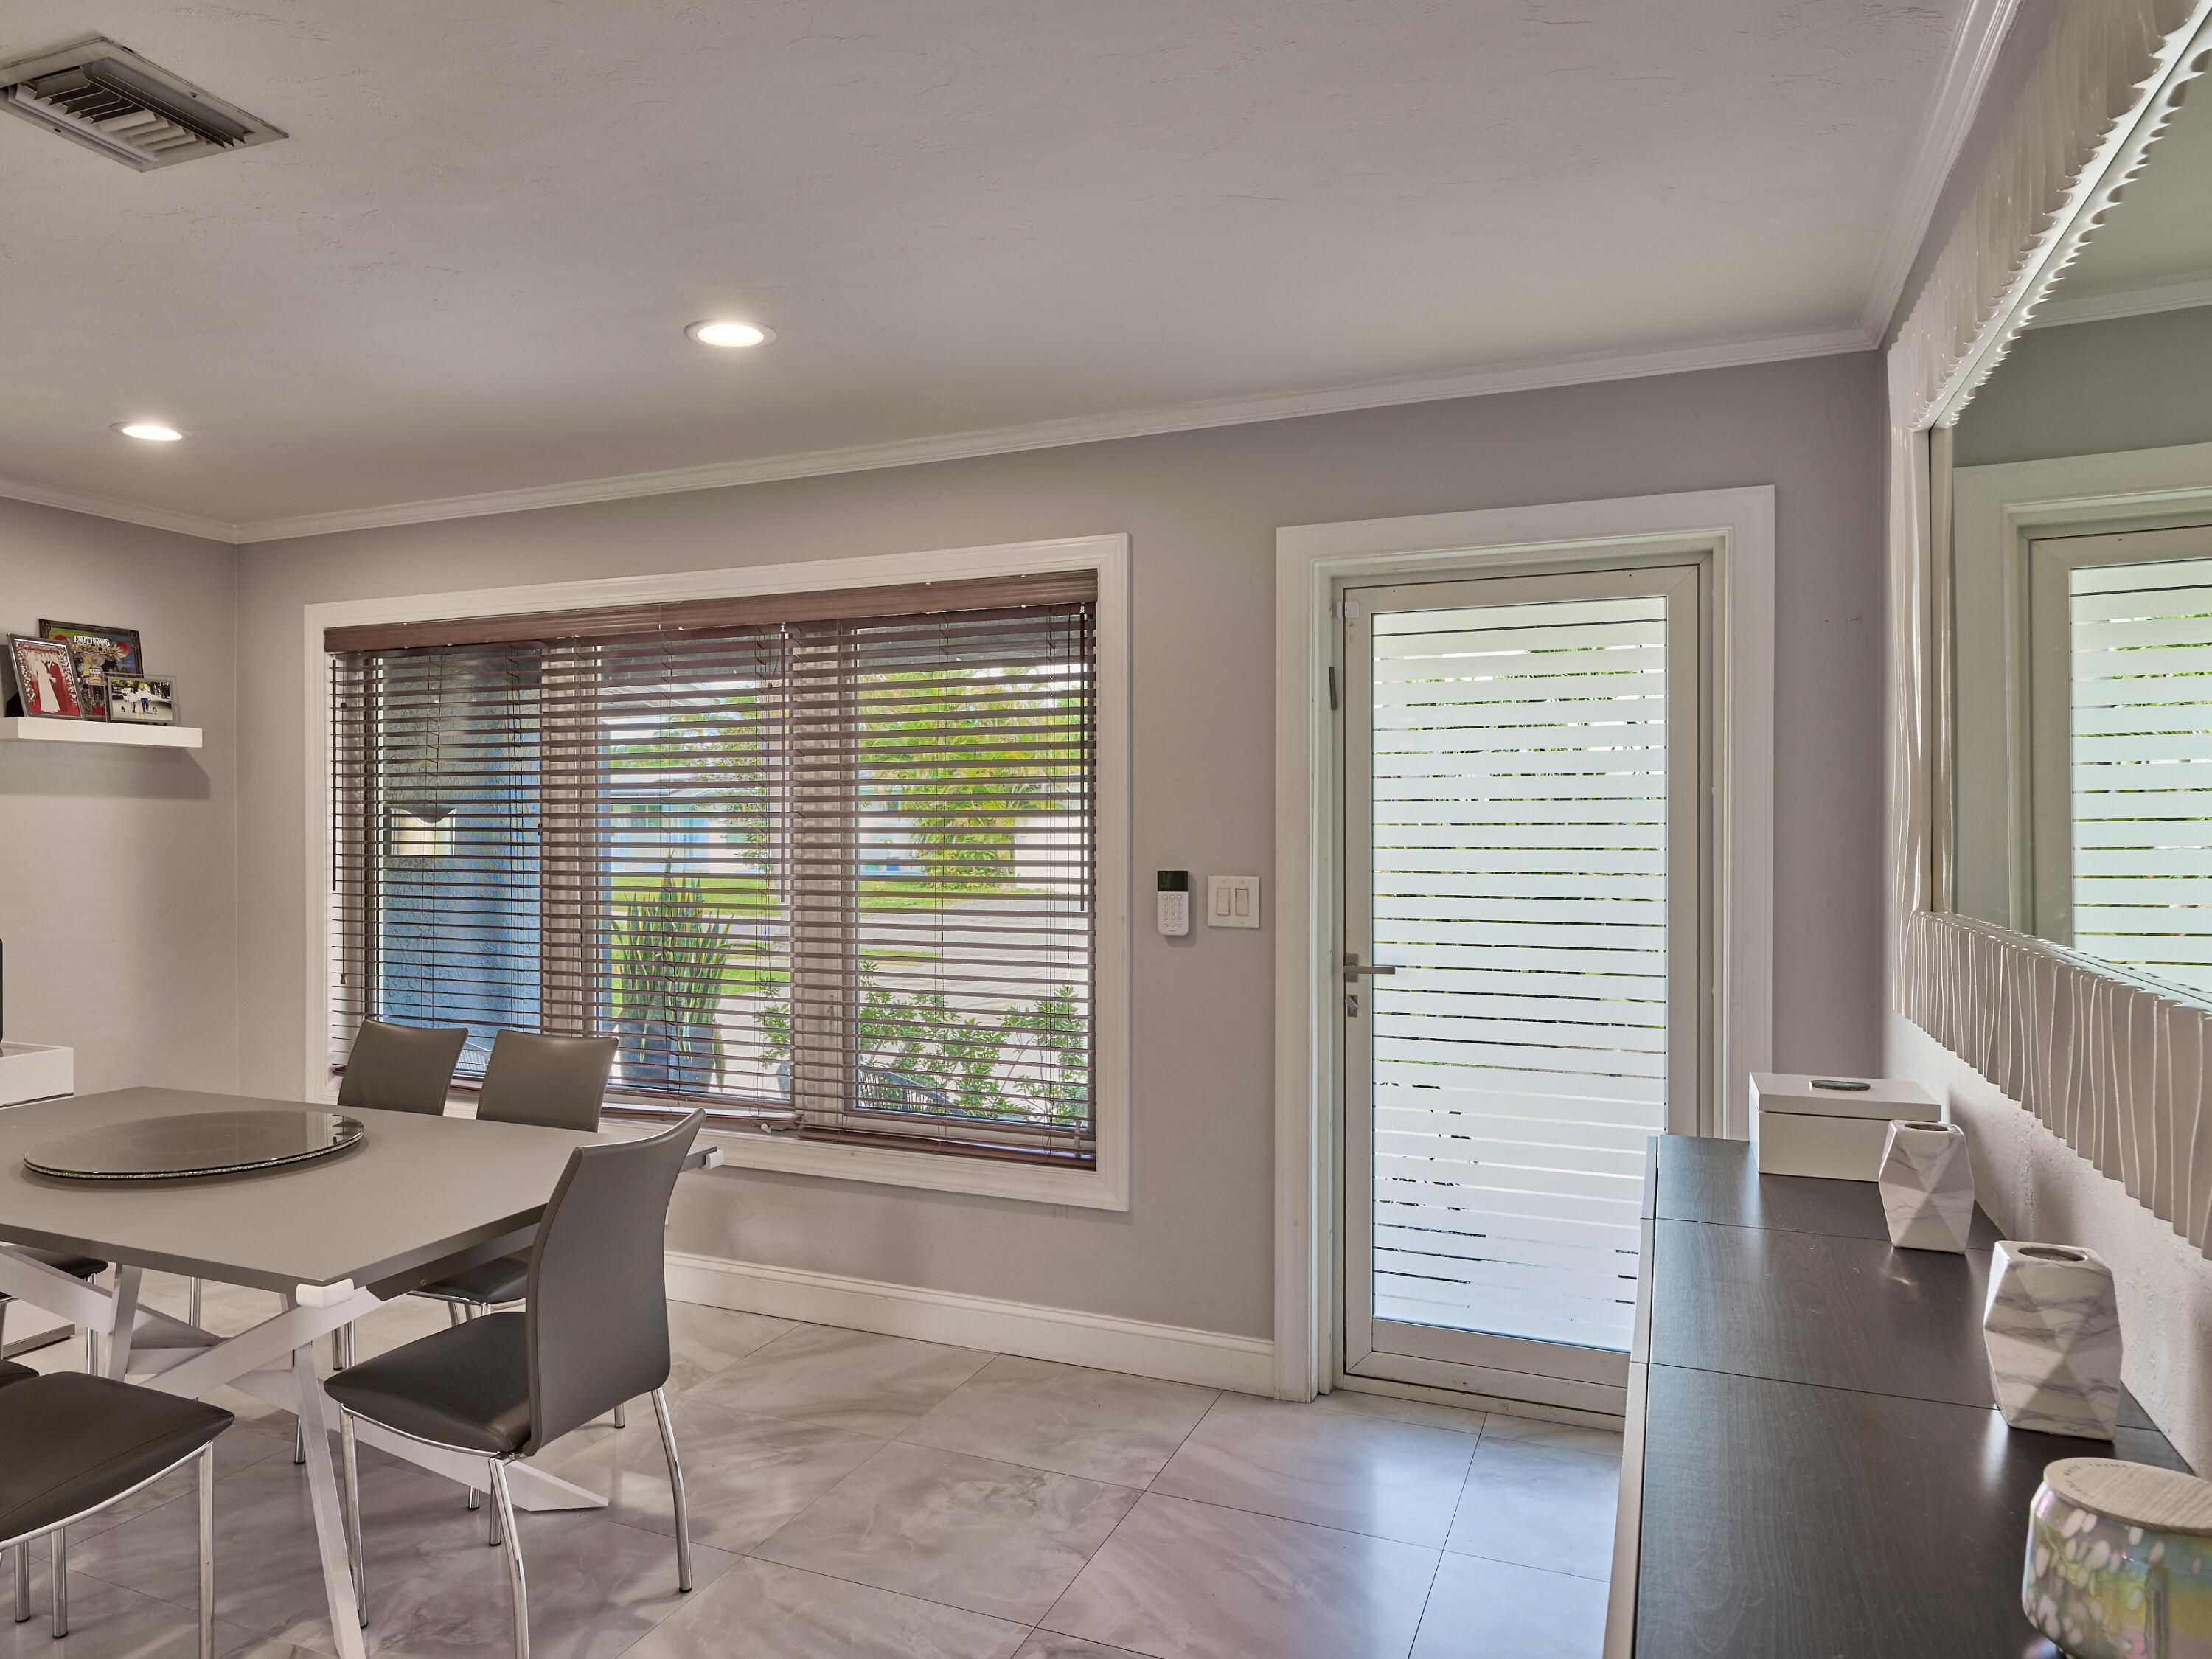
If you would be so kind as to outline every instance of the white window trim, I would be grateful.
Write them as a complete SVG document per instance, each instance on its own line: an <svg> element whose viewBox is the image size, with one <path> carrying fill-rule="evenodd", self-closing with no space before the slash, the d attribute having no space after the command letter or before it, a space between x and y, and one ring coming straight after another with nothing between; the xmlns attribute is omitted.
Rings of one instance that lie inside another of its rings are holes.
<svg viewBox="0 0 2212 1659"><path fill-rule="evenodd" d="M1079 1207L1127 1211L1129 1181L1128 961L1129 957L1128 537L1113 534L973 548L583 580L307 605L303 612L307 762L305 910L307 960L313 967L307 1010L305 1099L332 1098L335 1088L325 1061L330 1017L331 696L324 630L343 627L1086 569L1097 572L1097 981L1093 1018L1097 1168L1076 1170L882 1147L844 1146L734 1130L713 1131L730 1166Z"/></svg>
<svg viewBox="0 0 2212 1659"><path fill-rule="evenodd" d="M1334 777L1328 675L1337 646L1332 605L1341 586L1389 579L1711 550L1713 572L1714 836L1719 1032L1716 1071L1720 1135L1747 1135L1747 1073L1770 1067L1771 1034L1775 490L1759 487L1282 528L1277 537L1276 1341L1278 1396L1302 1401L1334 1384L1337 1370L1335 1121L1338 1108L1334 1010L1343 993L1329 897L1335 882Z"/></svg>

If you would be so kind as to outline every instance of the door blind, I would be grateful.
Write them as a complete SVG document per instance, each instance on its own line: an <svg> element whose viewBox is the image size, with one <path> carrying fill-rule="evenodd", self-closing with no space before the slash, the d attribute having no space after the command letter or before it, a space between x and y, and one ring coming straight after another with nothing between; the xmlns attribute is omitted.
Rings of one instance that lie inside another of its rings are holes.
<svg viewBox="0 0 2212 1659"><path fill-rule="evenodd" d="M878 590L612 613L566 613L531 639L514 617L333 635L333 1066L365 1017L471 1028L463 1076L478 1075L497 1028L612 1033L619 1042L614 1101L644 1112L702 1101L722 1121L764 1120L817 1136L1082 1164L1091 1162L1095 817L1094 602L1088 575L896 590L901 612Z"/></svg>
<svg viewBox="0 0 2212 1659"><path fill-rule="evenodd" d="M2206 994L2212 990L2212 559L2179 559L2146 563L2087 565L2071 571L2070 698L2073 854L2073 941L2077 949Z"/></svg>
<svg viewBox="0 0 2212 1659"><path fill-rule="evenodd" d="M1385 1320L1600 1348L1625 1348L1633 1310L1644 1139L1665 1128L1668 1072L1668 600L1655 596L1379 613L1372 623L1371 936L1374 961L1396 969L1372 983L1373 1316Z"/></svg>

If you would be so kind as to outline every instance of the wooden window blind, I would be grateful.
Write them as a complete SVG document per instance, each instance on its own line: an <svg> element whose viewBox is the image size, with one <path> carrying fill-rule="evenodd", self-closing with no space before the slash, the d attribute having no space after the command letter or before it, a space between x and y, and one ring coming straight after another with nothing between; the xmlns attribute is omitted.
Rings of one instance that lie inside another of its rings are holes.
<svg viewBox="0 0 2212 1659"><path fill-rule="evenodd" d="M496 1029L612 1033L619 1042L611 1108L650 1116L700 1102L722 1123L796 1128L803 1135L1087 1167L1092 1165L1096 814L1095 578L1080 574L332 630L332 1066L341 1067L362 1018L470 1027L462 1075L478 1077Z"/></svg>

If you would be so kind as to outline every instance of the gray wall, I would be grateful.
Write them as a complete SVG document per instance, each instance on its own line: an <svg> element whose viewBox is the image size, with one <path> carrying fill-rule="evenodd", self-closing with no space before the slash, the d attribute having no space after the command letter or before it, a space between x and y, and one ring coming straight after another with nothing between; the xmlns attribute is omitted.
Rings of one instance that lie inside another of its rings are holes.
<svg viewBox="0 0 2212 1659"><path fill-rule="evenodd" d="M2124 1337L2123 1374L2125 1383L2191 1466L2201 1472L2212 1464L2212 1264L2170 1225L2130 1195L2122 1183L2106 1176L2026 1109L1900 1014L1887 1014L1887 1076L1914 1079L1928 1089L1967 1133L1978 1200L2008 1238L2069 1243L2097 1250L2114 1272Z"/></svg>
<svg viewBox="0 0 2212 1659"><path fill-rule="evenodd" d="M2212 306L2028 330L1962 413L1955 430L1954 465L1968 466L2212 442Z"/></svg>
<svg viewBox="0 0 2212 1659"><path fill-rule="evenodd" d="M235 1086L235 550L224 544L0 499L0 632L32 634L44 617L140 629L149 671L175 679L183 721L204 728L205 748L194 751L20 742L0 744L0 938L7 941L5 1032L11 1039L74 1047L81 1091L155 1082L219 1090Z"/></svg>
<svg viewBox="0 0 2212 1659"><path fill-rule="evenodd" d="M1778 1063L1790 1070L1864 1072L1880 1054L1881 382L1876 356L1865 354L1297 420L970 460L261 544L241 550L242 710L241 1000L246 1086L296 1096L305 1065L303 991L323 970L303 957L301 607L312 601L904 551L1126 530L1133 538L1133 864L1273 875L1273 534L1283 525L1773 483L1778 495L1778 870L1774 992ZM1271 1334L1271 934L1210 932L1170 945L1139 915L1134 935L1133 1208L1115 1215L733 1170L684 1188L670 1243L701 1253L1244 1334Z"/></svg>

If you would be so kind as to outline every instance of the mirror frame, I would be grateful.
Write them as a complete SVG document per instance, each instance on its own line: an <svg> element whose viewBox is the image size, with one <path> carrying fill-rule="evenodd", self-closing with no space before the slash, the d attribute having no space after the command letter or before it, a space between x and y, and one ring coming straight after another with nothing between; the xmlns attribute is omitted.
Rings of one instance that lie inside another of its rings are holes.
<svg viewBox="0 0 2212 1659"><path fill-rule="evenodd" d="M1979 180L1887 356L1889 421L1887 703L1887 1003L2035 1115L2202 1250L2212 1229L2212 1004L2186 1000L2075 951L1953 912L1950 429L2150 151L2185 84L2212 67L2212 0L2062 0L2046 46L1998 134Z"/></svg>

